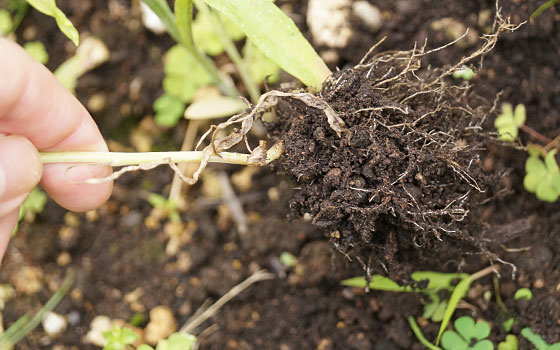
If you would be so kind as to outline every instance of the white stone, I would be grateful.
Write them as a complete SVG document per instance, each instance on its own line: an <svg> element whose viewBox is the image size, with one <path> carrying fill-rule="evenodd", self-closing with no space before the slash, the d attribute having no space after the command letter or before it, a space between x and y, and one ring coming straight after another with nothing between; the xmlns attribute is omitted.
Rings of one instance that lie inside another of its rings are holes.
<svg viewBox="0 0 560 350"><path fill-rule="evenodd" d="M86 336L86 341L97 346L102 347L106 346L106 341L104 337L103 338L103 333L107 331L112 329L113 323L111 319L107 316L99 315L92 320L90 324L90 329Z"/></svg>
<svg viewBox="0 0 560 350"><path fill-rule="evenodd" d="M52 312L48 312L44 318L43 317L42 324L43 328L47 334L52 337L61 334L65 330L67 326L67 322L66 318L62 315Z"/></svg>
<svg viewBox="0 0 560 350"><path fill-rule="evenodd" d="M353 3L352 6L352 12L355 17L359 18L362 23L368 27L371 31L376 32L381 28L383 19L382 15L379 9L375 6L369 3L368 1L361 0Z"/></svg>
<svg viewBox="0 0 560 350"><path fill-rule="evenodd" d="M352 5L351 0L309 0L308 4L307 21L310 30L316 45L324 45L331 48L342 48L347 45L352 34L350 19L351 9Z"/></svg>

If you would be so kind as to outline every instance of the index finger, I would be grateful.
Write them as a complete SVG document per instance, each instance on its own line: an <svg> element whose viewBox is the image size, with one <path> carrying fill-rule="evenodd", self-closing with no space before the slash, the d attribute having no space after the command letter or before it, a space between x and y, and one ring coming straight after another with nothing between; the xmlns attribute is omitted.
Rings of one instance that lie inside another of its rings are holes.
<svg viewBox="0 0 560 350"><path fill-rule="evenodd" d="M0 75L2 79L0 86L0 133L23 135L29 139L39 151L107 151L107 147L95 123L87 111L72 94L61 85L48 69L33 59L19 46L5 39L0 39ZM60 205L70 210L83 211L92 209L102 204L110 195L112 183L94 184L79 183L87 178L108 176L110 168L105 166L89 167L76 167L72 169L72 179L68 175L71 164L50 164L44 166L41 184Z"/></svg>

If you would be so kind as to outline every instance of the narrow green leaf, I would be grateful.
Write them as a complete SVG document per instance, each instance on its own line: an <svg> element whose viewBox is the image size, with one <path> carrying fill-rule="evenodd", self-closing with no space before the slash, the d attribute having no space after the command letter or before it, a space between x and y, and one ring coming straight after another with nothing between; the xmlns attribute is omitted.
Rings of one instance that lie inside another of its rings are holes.
<svg viewBox="0 0 560 350"><path fill-rule="evenodd" d="M297 78L307 85L319 90L323 82L332 73L297 28L294 22L273 3L267 0L203 0L210 6L221 12L235 22L253 43L267 56L280 65L283 69Z"/></svg>
<svg viewBox="0 0 560 350"><path fill-rule="evenodd" d="M441 338L449 323L460 300L465 296L468 291L473 280L470 276L468 276L460 281L455 288L452 293L450 297L446 311L445 311L436 342L436 346L440 342Z"/></svg>
<svg viewBox="0 0 560 350"><path fill-rule="evenodd" d="M419 341L427 348L431 350L441 350L441 348L429 342L425 337L421 331L413 316L409 316L408 319L409 324L414 334Z"/></svg>
<svg viewBox="0 0 560 350"><path fill-rule="evenodd" d="M548 1L547 1L538 7L530 16L530 22L532 23L536 17L540 15L542 12L555 5L559 3L560 3L560 0L550 0Z"/></svg>
<svg viewBox="0 0 560 350"><path fill-rule="evenodd" d="M26 0L30 5L40 12L46 15L50 16L54 18L60 30L77 46L79 45L79 34L77 30L74 26L66 16L57 6L54 0Z"/></svg>
<svg viewBox="0 0 560 350"><path fill-rule="evenodd" d="M446 289L450 291L454 289L453 281L464 278L468 276L468 274L462 273L443 273L431 271L416 271L411 274L411 278L417 282L421 282L428 279L428 286L424 289L435 290L437 291L442 289Z"/></svg>
<svg viewBox="0 0 560 350"><path fill-rule="evenodd" d="M524 338L531 342L537 349L538 350L546 350L549 348L549 344L538 334L534 333L531 328L527 327L522 329L521 334Z"/></svg>
<svg viewBox="0 0 560 350"><path fill-rule="evenodd" d="M192 0L176 0L174 7L174 13L178 29L179 35L181 39L181 43L190 50L195 50L192 29L193 11L193 7Z"/></svg>
<svg viewBox="0 0 560 350"><path fill-rule="evenodd" d="M370 289L386 291L403 292L408 292L412 291L412 288L408 286L400 286L395 282L388 278L380 275L374 275L369 285ZM364 277L356 277L354 278L346 279L341 282L342 285L354 287L359 287L366 288L366 281Z"/></svg>
<svg viewBox="0 0 560 350"><path fill-rule="evenodd" d="M168 32L175 41L179 43L181 42L181 36L173 14L166 0L142 0L160 19L164 23L166 27Z"/></svg>

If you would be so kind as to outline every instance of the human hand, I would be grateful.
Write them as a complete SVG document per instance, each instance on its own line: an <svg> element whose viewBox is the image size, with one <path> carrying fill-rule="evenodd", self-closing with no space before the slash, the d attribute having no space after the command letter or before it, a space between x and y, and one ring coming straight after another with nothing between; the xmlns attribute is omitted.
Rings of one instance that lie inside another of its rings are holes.
<svg viewBox="0 0 560 350"><path fill-rule="evenodd" d="M112 183L92 184L83 183L85 179L110 176L111 170L109 166L87 166L75 167L71 164L55 164L41 165L38 151L108 151L107 147L96 125L87 111L72 94L61 85L46 67L37 62L16 44L0 37L0 263L6 250L8 242L18 219L20 205L38 182L59 205L73 211L87 211L97 208L109 198L112 190Z"/></svg>

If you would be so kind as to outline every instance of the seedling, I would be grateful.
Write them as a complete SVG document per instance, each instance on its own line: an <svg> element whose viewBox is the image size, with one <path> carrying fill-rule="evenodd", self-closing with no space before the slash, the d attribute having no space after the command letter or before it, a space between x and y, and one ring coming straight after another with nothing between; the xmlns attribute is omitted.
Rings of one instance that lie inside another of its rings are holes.
<svg viewBox="0 0 560 350"><path fill-rule="evenodd" d="M160 210L164 215L164 216L168 217L171 222L177 222L181 221L180 215L177 209L175 201L170 200L165 197L155 193L150 193L147 200L153 207Z"/></svg>
<svg viewBox="0 0 560 350"><path fill-rule="evenodd" d="M29 42L24 44L23 48L25 49L27 53L40 63L45 64L48 62L49 56L43 44L39 41L35 41L33 42Z"/></svg>
<svg viewBox="0 0 560 350"><path fill-rule="evenodd" d="M497 350L518 350L518 340L516 336L511 334L509 334L508 336L507 334L505 341L498 344L498 346Z"/></svg>
<svg viewBox="0 0 560 350"><path fill-rule="evenodd" d="M531 152L529 157L525 163L526 175L524 179L524 186L528 192L535 193L538 199L549 202L555 202L560 195L560 170L555 158L556 150L551 150L546 155L543 162L539 153Z"/></svg>
<svg viewBox="0 0 560 350"><path fill-rule="evenodd" d="M462 79L468 81L469 81L476 75L472 69L468 67L465 67L465 68L457 70L458 71L453 72L452 76L456 79Z"/></svg>
<svg viewBox="0 0 560 350"><path fill-rule="evenodd" d="M548 0L536 9L530 16L530 22L532 23L536 17L546 10L556 5L556 4L560 4L560 0Z"/></svg>
<svg viewBox="0 0 560 350"><path fill-rule="evenodd" d="M55 0L27 0L28 3L37 10L55 19L58 26L61 31L77 46L79 45L79 34L77 30L62 11L56 6Z"/></svg>
<svg viewBox="0 0 560 350"><path fill-rule="evenodd" d="M502 106L502 112L497 118L494 123L494 125L498 131L499 136L501 140L511 142L517 139L519 132L519 128L525 123L526 117L525 106L522 104L517 105L514 112L511 104L505 102Z"/></svg>
<svg viewBox="0 0 560 350"><path fill-rule="evenodd" d="M103 349L106 350L121 350L130 349L130 345L134 343L139 337L139 336L128 328L121 328L115 325L113 329L102 333L106 341L106 344Z"/></svg>
<svg viewBox="0 0 560 350"><path fill-rule="evenodd" d="M527 301L532 299L532 293L530 289L526 288L521 288L517 290L514 295L514 300L517 300L522 299L527 300Z"/></svg>
<svg viewBox="0 0 560 350"><path fill-rule="evenodd" d="M548 344L540 335L533 332L531 328L527 327L523 329L522 328L521 334L524 338L531 342L537 349L538 350L560 350L560 342L552 344Z"/></svg>
<svg viewBox="0 0 560 350"><path fill-rule="evenodd" d="M494 346L490 340L486 339L490 333L490 327L488 323L481 321L475 322L470 316L462 316L455 320L454 325L455 330L448 330L444 332L441 341L443 348L447 350L490 350L494 349Z"/></svg>
<svg viewBox="0 0 560 350"><path fill-rule="evenodd" d="M115 325L114 328L103 333L106 343L103 350L124 350L133 349L132 344L138 340L139 336L127 327L122 328ZM167 339L161 340L158 343L155 350L191 350L194 346L197 340L196 336L184 333L178 332L170 335ZM154 350L154 348L146 344L141 344L135 350Z"/></svg>

